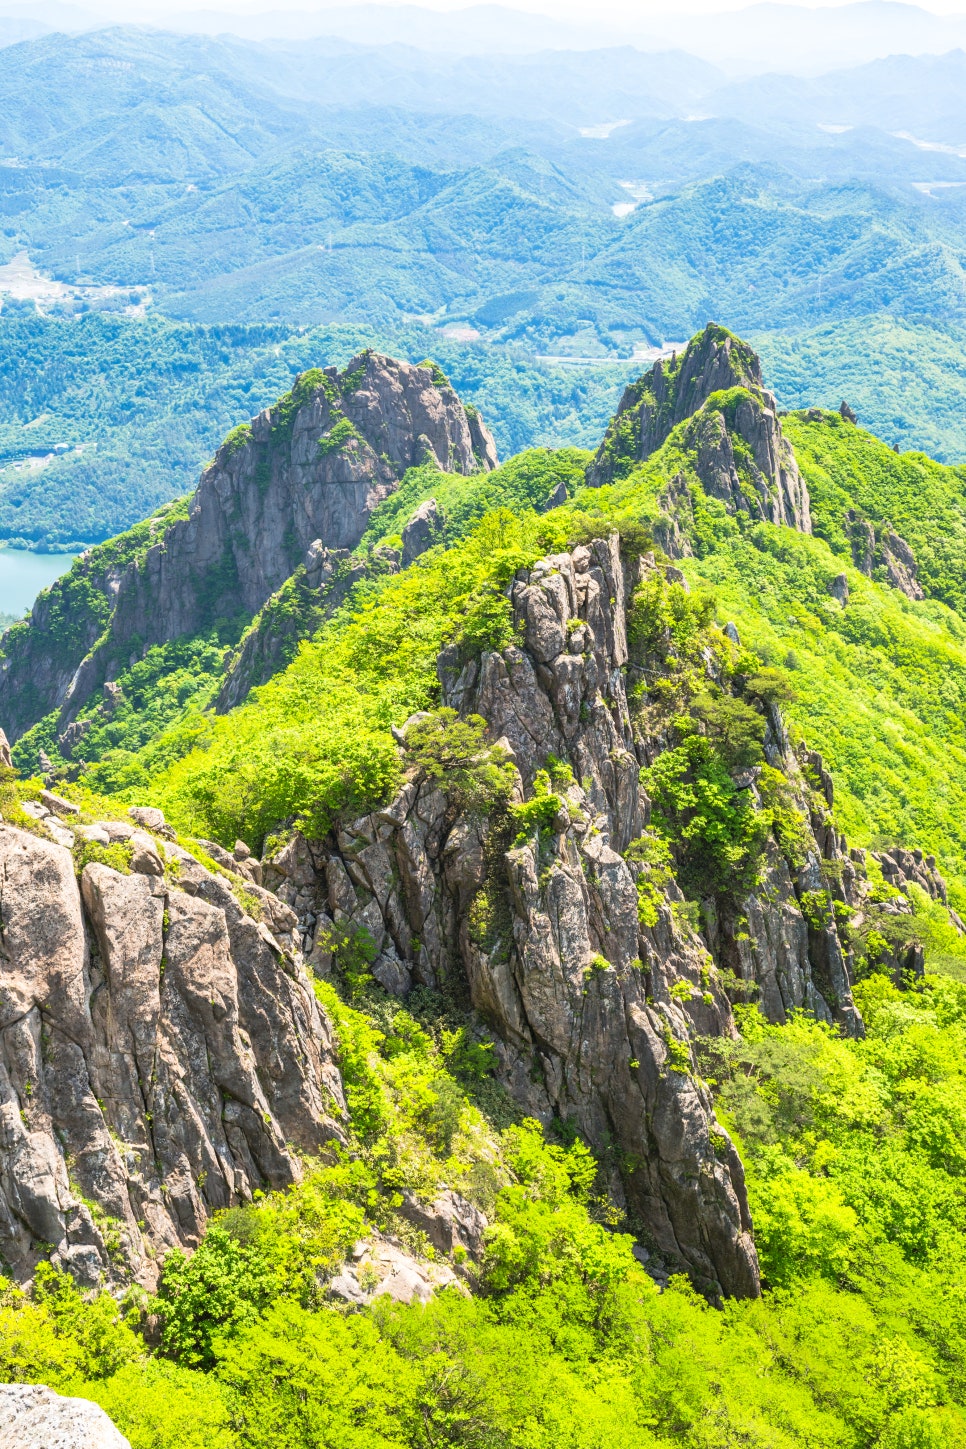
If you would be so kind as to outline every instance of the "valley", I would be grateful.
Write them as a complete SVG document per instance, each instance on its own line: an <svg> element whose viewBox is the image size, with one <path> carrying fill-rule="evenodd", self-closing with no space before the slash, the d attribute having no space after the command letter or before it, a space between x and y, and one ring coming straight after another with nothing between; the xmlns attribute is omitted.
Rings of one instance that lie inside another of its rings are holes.
<svg viewBox="0 0 966 1449"><path fill-rule="evenodd" d="M964 168L956 119L962 76L957 56L895 58L776 86L766 77L737 81L679 52L650 56L631 47L524 55L506 64L333 39L275 44L114 28L74 37L54 35L0 49L0 86L10 102L1 116L0 352L4 369L47 399L29 417L7 405L0 418L0 446L14 454L24 427L46 411L59 441L90 445L57 465L42 491L0 481L0 537L33 548L93 543L187 489L223 433L289 384L301 367L343 362L358 346L372 344L413 360L434 356L469 398L482 403L481 383L502 453L544 443L591 442L634 369L624 360L687 337L710 317L753 337L771 358L780 401L794 407L806 394L779 360L807 349L810 396L837 407L847 375L865 421L889 440L956 462L963 454L958 356L964 313L961 230ZM98 397L58 386L60 362L84 349L69 345L67 324L103 324L118 340ZM917 378L935 355L943 363L926 387ZM587 359L564 375L553 371L555 358ZM892 361L884 377L876 350L884 343ZM126 371L136 355L150 384ZM323 93L310 80L321 65L328 79ZM24 324L36 340L20 356Z"/></svg>

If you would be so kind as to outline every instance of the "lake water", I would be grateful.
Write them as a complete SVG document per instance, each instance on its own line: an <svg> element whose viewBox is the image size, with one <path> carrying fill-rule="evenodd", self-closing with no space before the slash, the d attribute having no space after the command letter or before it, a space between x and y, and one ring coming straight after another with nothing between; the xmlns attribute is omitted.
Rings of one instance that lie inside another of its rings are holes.
<svg viewBox="0 0 966 1449"><path fill-rule="evenodd" d="M28 611L40 591L69 569L76 555L68 554L41 554L19 549L0 548L0 614L13 615L18 618Z"/></svg>

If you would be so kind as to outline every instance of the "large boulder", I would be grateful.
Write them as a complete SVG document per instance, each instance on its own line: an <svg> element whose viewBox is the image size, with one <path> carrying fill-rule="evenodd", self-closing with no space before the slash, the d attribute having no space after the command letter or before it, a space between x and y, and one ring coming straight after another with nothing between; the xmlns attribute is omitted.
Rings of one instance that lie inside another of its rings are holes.
<svg viewBox="0 0 966 1449"><path fill-rule="evenodd" d="M86 1399L62 1396L42 1385L0 1385L0 1441L5 1449L130 1449L130 1445L99 1406Z"/></svg>

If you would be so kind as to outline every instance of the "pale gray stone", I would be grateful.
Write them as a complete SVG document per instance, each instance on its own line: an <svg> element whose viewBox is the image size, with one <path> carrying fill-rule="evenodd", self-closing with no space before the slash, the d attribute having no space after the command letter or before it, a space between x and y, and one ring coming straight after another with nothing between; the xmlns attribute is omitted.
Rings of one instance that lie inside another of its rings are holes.
<svg viewBox="0 0 966 1449"><path fill-rule="evenodd" d="M0 1439L5 1449L130 1449L128 1440L123 1437L100 1406L86 1399L62 1396L41 1385L0 1385Z"/></svg>

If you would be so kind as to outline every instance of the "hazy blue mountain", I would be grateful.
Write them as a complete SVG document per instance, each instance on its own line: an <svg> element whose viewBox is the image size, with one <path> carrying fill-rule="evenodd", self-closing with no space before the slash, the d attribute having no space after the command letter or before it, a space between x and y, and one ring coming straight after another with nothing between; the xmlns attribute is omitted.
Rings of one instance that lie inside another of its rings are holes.
<svg viewBox="0 0 966 1449"><path fill-rule="evenodd" d="M922 141L945 143L962 149L966 140L966 51L957 48L944 55L894 55L857 68L834 71L811 80L771 73L721 88L706 98L707 108L715 114L734 116L759 124L778 124L798 132L809 125L878 127L888 133L907 133Z"/></svg>
<svg viewBox="0 0 966 1449"><path fill-rule="evenodd" d="M118 28L74 37L54 34L0 50L0 152L8 156L79 165L86 174L121 183L136 177L203 175L239 169L281 144L293 144L306 134L304 107L283 104L272 88L254 80L244 83L232 52L241 42L218 42L129 28Z"/></svg>
<svg viewBox="0 0 966 1449"><path fill-rule="evenodd" d="M761 339L786 400L840 391L845 357L861 413L886 437L952 459L966 455L956 357L966 337L966 155L916 144L963 106L964 55L882 61L804 82L781 76L725 86L716 68L681 54L650 55L629 47L474 56L328 35L298 43L117 28L72 36L53 34L0 51L0 265L22 254L69 289L55 302L5 301L0 328L0 537L62 543L104 536L188 487L219 436L284 390L301 367L346 359L368 342L413 360L435 355L471 401L484 396L502 451L546 441L594 441L639 348L682 341L711 318ZM931 337L944 369L913 382L914 358ZM71 450L40 468L11 465L60 444ZM147 320L116 315L148 297ZM568 370L545 365L546 356L573 359ZM919 113L900 110L927 91Z"/></svg>

